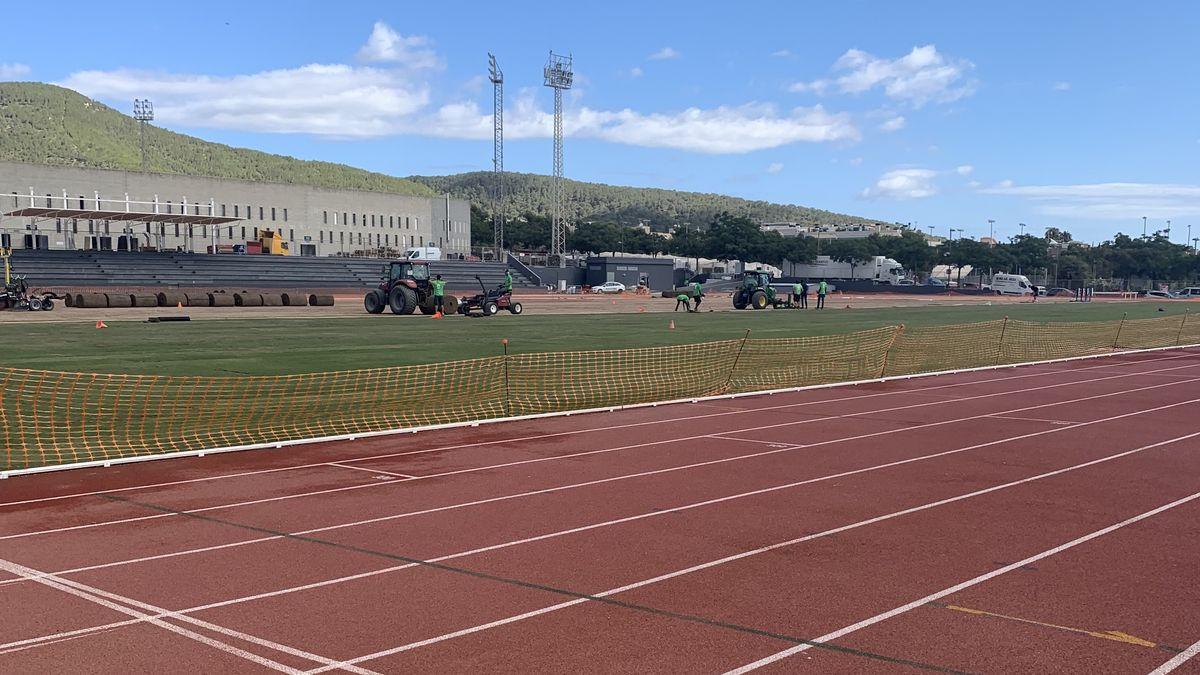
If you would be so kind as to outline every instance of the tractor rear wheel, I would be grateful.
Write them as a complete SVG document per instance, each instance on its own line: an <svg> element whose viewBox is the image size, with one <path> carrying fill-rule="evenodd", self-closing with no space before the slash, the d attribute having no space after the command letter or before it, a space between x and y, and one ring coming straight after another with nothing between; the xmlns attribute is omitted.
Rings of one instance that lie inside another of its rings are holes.
<svg viewBox="0 0 1200 675"><path fill-rule="evenodd" d="M407 315L411 314L416 310L418 302L416 292L409 288L404 286L397 286L391 290L389 297L389 303L392 313L400 315Z"/></svg>
<svg viewBox="0 0 1200 675"><path fill-rule="evenodd" d="M757 290L752 293L750 297L750 306L755 310L767 308L768 300L766 293L760 290Z"/></svg>
<svg viewBox="0 0 1200 675"><path fill-rule="evenodd" d="M371 314L381 314L387 304L387 299L382 291L378 289L373 289L366 294L364 298L364 307L367 312Z"/></svg>
<svg viewBox="0 0 1200 675"><path fill-rule="evenodd" d="M44 311L52 311L55 304L53 298L42 298L42 304L41 309Z"/></svg>
<svg viewBox="0 0 1200 675"><path fill-rule="evenodd" d="M42 299L35 297L31 297L28 301L28 311L40 311L42 308Z"/></svg>
<svg viewBox="0 0 1200 675"><path fill-rule="evenodd" d="M515 302L509 305L509 310L511 314L518 315L523 312L523 307L520 302Z"/></svg>
<svg viewBox="0 0 1200 675"><path fill-rule="evenodd" d="M484 316L493 316L497 314L499 310L498 305L494 300L487 300L482 304L482 309Z"/></svg>

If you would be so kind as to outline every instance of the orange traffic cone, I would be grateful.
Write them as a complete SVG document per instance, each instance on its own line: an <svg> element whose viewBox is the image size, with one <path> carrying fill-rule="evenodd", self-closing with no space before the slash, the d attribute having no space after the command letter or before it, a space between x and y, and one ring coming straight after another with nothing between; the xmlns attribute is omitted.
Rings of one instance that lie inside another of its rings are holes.
<svg viewBox="0 0 1200 675"><path fill-rule="evenodd" d="M102 329L107 328L107 325L102 321L97 321L95 327L97 329Z"/></svg>
<svg viewBox="0 0 1200 675"><path fill-rule="evenodd" d="M177 302L177 308L182 309L183 307L181 300L180 302Z"/></svg>
<svg viewBox="0 0 1200 675"><path fill-rule="evenodd" d="M638 312L641 313L646 311L646 310L645 306L639 306L638 308Z"/></svg>
<svg viewBox="0 0 1200 675"><path fill-rule="evenodd" d="M616 305L616 300L614 299L610 301L612 305Z"/></svg>
<svg viewBox="0 0 1200 675"><path fill-rule="evenodd" d="M675 323L673 319L669 321L669 329L675 329Z"/></svg>
<svg viewBox="0 0 1200 675"><path fill-rule="evenodd" d="M433 319L439 319L443 318L443 314L441 311L437 311L432 316Z"/></svg>

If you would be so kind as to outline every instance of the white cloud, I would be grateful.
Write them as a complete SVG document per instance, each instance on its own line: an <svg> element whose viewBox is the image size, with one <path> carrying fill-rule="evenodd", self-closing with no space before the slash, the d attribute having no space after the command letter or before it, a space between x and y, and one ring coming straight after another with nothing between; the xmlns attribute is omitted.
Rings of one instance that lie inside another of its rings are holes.
<svg viewBox="0 0 1200 675"><path fill-rule="evenodd" d="M774 162L769 164L766 170L768 174L777 174L781 172L784 168L784 164L780 162Z"/></svg>
<svg viewBox="0 0 1200 675"><path fill-rule="evenodd" d="M886 120L878 126L880 130L889 133L897 131L904 128L906 124L906 120L905 117L897 115Z"/></svg>
<svg viewBox="0 0 1200 675"><path fill-rule="evenodd" d="M680 52L673 48L668 46L661 49L648 56L649 60L665 60L676 59L681 56Z"/></svg>
<svg viewBox="0 0 1200 675"><path fill-rule="evenodd" d="M787 49L781 49L772 53L772 56L778 58L786 58L791 56L792 52Z"/></svg>
<svg viewBox="0 0 1200 675"><path fill-rule="evenodd" d="M981 182L976 180L970 180L972 181L968 181L967 185L972 188L977 188L983 185L982 184Z"/></svg>
<svg viewBox="0 0 1200 675"><path fill-rule="evenodd" d="M905 200L929 197L937 194L938 190L934 182L937 172L930 169L910 168L889 171L883 174L872 187L867 188L862 191L861 196L870 199L882 199Z"/></svg>
<svg viewBox="0 0 1200 675"><path fill-rule="evenodd" d="M270 133L298 133L331 138L370 138L404 134L461 139L491 139L492 129L490 94L485 111L467 89L435 85L426 66L438 62L437 54L415 56L413 38L399 38L404 47L391 38L388 27L377 24L363 50L372 58L405 55L400 67L335 64L319 64L240 75L218 76L132 70L83 71L72 74L60 84L97 98L122 101L145 96L155 100L157 118L163 125ZM828 112L820 106L782 111L770 105L752 104L648 113L634 110L598 110L584 106L568 105L564 124L567 135L644 147L667 148L712 154L740 154L802 142L857 141L861 135L848 114ZM544 96L539 86L519 91L506 114L506 136L513 139L551 137L553 116L538 103ZM442 101L434 101L434 91L441 92Z"/></svg>
<svg viewBox="0 0 1200 675"><path fill-rule="evenodd" d="M644 73L643 69L638 66L634 66L629 72L630 77L635 77L633 78L641 77Z"/></svg>
<svg viewBox="0 0 1200 675"><path fill-rule="evenodd" d="M1139 183L1111 183L1017 186L1008 180L999 185L981 190L982 193L1026 198L1038 204L1039 213L1059 217L1089 218L1137 221L1143 216L1161 219L1200 216L1200 185Z"/></svg>
<svg viewBox="0 0 1200 675"><path fill-rule="evenodd" d="M1065 91L1070 90L1071 86L1069 82L1062 81L1054 83L1053 88L1056 91Z"/></svg>
<svg viewBox="0 0 1200 675"><path fill-rule="evenodd" d="M964 59L948 58L938 52L935 45L930 44L913 48L907 55L893 59L877 57L858 49L850 49L835 62L832 69L841 74L833 78L794 83L789 89L794 92L810 92L822 94L835 86L840 93L859 94L879 87L891 99L907 103L918 108L929 103L947 103L969 96L974 92L977 83L969 76L975 65Z"/></svg>
<svg viewBox="0 0 1200 675"><path fill-rule="evenodd" d="M849 163L854 166L860 166L863 162L863 157L855 157L851 159L850 158Z"/></svg>
<svg viewBox="0 0 1200 675"><path fill-rule="evenodd" d="M1012 187L1015 182L1010 179L1004 179L997 184L995 188L1002 189L1006 189Z"/></svg>
<svg viewBox="0 0 1200 675"><path fill-rule="evenodd" d="M24 64L18 63L0 63L0 80L16 80L27 76L31 71L30 67Z"/></svg>
<svg viewBox="0 0 1200 675"><path fill-rule="evenodd" d="M441 67L436 54L430 47L431 41L425 36L403 36L382 21L376 21L366 43L359 49L357 56L360 61L368 63L392 63L414 69L428 69Z"/></svg>
<svg viewBox="0 0 1200 675"><path fill-rule="evenodd" d="M971 165L961 165L956 167L955 171L958 175L963 176L969 175L974 171L974 167Z"/></svg>

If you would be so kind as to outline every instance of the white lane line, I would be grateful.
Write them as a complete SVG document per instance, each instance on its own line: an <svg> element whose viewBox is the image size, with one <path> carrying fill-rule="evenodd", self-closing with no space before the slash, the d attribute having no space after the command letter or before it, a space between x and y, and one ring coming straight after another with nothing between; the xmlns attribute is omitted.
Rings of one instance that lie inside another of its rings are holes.
<svg viewBox="0 0 1200 675"><path fill-rule="evenodd" d="M343 464L338 462L330 462L328 466L331 466L379 475L395 477L406 479L416 479L418 476L407 474L380 470Z"/></svg>
<svg viewBox="0 0 1200 675"><path fill-rule="evenodd" d="M1150 673L1150 675L1165 675L1175 670L1191 659L1200 654L1200 641L1198 641L1163 664Z"/></svg>
<svg viewBox="0 0 1200 675"><path fill-rule="evenodd" d="M878 470L1006 443L1015 440L1055 433L1067 430L1061 428L1041 431L956 449L838 473L709 500L587 525L455 553L431 559L427 562L438 563L605 527L684 511L743 498ZM179 611L187 614L338 584L416 567L418 563L407 563L385 568L293 587L198 606ZM36 638L31 641L49 640L79 633L109 629L137 622L128 621L88 628ZM1198 399L1146 410L1128 413L1120 417L1128 417L1196 403ZM282 537L268 537L258 540L208 548L224 548ZM338 528L343 526L328 527L297 534L304 534ZM1078 425L1086 426L1112 420L1098 420ZM31 642L27 641L0 646L0 649ZM179 553L148 558L170 557ZM92 569L114 565L110 564L84 569ZM649 473L660 473L665 469Z"/></svg>
<svg viewBox="0 0 1200 675"><path fill-rule="evenodd" d="M292 532L290 536L302 536L448 511L615 482L773 455L798 449L805 449L864 439L889 433L885 431L824 441L808 445L787 445L771 450L604 478L459 503ZM737 498L788 488L960 453L1059 432L1079 427L1085 427L1191 404L1195 401L1186 401L1076 424L1072 426L1027 433L963 447L848 471L733 496ZM58 571L54 574L66 575L238 547L282 539L282 536L274 535L234 542ZM0 580L0 586L25 581L22 579ZM645 514L651 516L672 512L678 509L669 509ZM600 525L612 525L613 520ZM700 507L710 502L700 502Z"/></svg>
<svg viewBox="0 0 1200 675"><path fill-rule="evenodd" d="M393 482L375 482L218 505L173 513L160 513L0 536L0 541L89 529L106 526L153 520L308 497L337 493L399 483ZM523 460L424 475L402 482L431 479L503 468L581 457L706 438L708 434L692 436ZM997 414L1005 414L1061 405L1190 383L1200 379L1174 381L1116 392L1001 411L892 429L855 438L881 436L984 418ZM1001 392L979 395L972 399L991 398L1035 391L1123 378L1131 375L1117 375L1070 383L1062 383L1024 389L1017 392ZM729 434L803 425L825 421L830 418L813 418L726 431ZM936 403L922 403L834 416L834 418L851 418L930 406ZM1173 370L1200 367L1200 363L1164 369Z"/></svg>
<svg viewBox="0 0 1200 675"><path fill-rule="evenodd" d="M73 581L56 577L0 558L0 568L48 587L88 601L116 612L127 615L188 638L205 645L265 667L282 672L296 674L304 672L299 670L165 621L161 617L169 616L193 623L208 623L182 616L177 617L159 608L153 608L160 614L152 615L104 598L113 595ZM259 644L267 641L247 635L238 634L233 637ZM319 657L311 658L304 656L310 660L326 664L335 663L330 659ZM303 654L296 650L286 648L287 653ZM216 631L232 634L237 632L224 629ZM210 624L203 627L213 630L219 627ZM359 670L365 674L372 671Z"/></svg>
<svg viewBox="0 0 1200 675"><path fill-rule="evenodd" d="M1013 416L997 414L995 415L990 415L991 418L1034 422L1047 423L1059 425L1064 425L1077 424L1074 421L1053 419Z"/></svg>
<svg viewBox="0 0 1200 675"><path fill-rule="evenodd" d="M1200 497L1198 492L1072 540L1060 545L913 601L816 638L813 642L820 644L832 642L849 634L884 621L945 597L982 583L1009 572L1057 554L1192 501ZM801 644L727 672L726 675L741 675L812 648L813 644Z"/></svg>
<svg viewBox="0 0 1200 675"><path fill-rule="evenodd" d="M722 434L710 434L706 438L746 443L761 444L776 448L797 448L808 447L803 444L796 444L778 441L773 441L732 437ZM836 416L825 417L819 419L822 421L839 418Z"/></svg>
<svg viewBox="0 0 1200 675"><path fill-rule="evenodd" d="M850 524L728 556L619 587L593 594L594 598L605 598L700 571L716 567L772 551L937 507L1107 462L1143 451L1168 445L1200 436L1200 431L1191 434L1130 450L1083 463L898 511ZM560 610L590 601L590 597L572 600L420 641L358 657L341 663L316 669L308 673L324 672L345 665L352 665L429 645ZM1014 568L1024 566L1028 561L1014 564Z"/></svg>
<svg viewBox="0 0 1200 675"><path fill-rule="evenodd" d="M220 480L327 466L330 462L313 463L241 472L206 477L60 495L7 502L0 502L0 508L83 497ZM630 423L477 442L338 460L343 463L359 462L509 443L515 443L588 433L662 424L663 419L644 422ZM1022 370L1026 374L970 381L950 383L922 388L921 392L1038 377L1054 374L1069 374L1082 371L1192 358L1195 354L1185 353L1175 356L1125 361L1120 363L1061 370L1027 372L1031 367L1010 366ZM903 389L862 395L761 407L734 412L723 412L677 418L671 421L685 421L817 405L826 405L840 402L912 393L912 390ZM1128 373L1129 377L1140 373Z"/></svg>

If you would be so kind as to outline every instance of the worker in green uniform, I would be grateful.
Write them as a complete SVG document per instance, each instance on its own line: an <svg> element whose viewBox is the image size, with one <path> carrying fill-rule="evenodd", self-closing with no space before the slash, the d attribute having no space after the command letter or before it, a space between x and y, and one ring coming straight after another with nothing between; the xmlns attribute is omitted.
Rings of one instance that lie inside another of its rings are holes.
<svg viewBox="0 0 1200 675"><path fill-rule="evenodd" d="M680 293L676 295L677 302L674 311L678 311L681 305L684 308L685 312L690 312L691 310L689 303L689 295L686 293Z"/></svg>
<svg viewBox="0 0 1200 675"><path fill-rule="evenodd" d="M431 282L435 311L434 318L443 316L444 312L444 291L446 282L442 280L442 276L439 274Z"/></svg>
<svg viewBox="0 0 1200 675"><path fill-rule="evenodd" d="M802 292L802 288L801 283L797 282L792 284L792 291L790 300L792 307L802 307L799 303Z"/></svg>
<svg viewBox="0 0 1200 675"><path fill-rule="evenodd" d="M506 271L503 283L503 288L505 292L510 293L512 292L513 284L513 279L511 271Z"/></svg>
<svg viewBox="0 0 1200 675"><path fill-rule="evenodd" d="M817 287L817 308L821 309L825 307L825 301L828 290L828 283L822 278Z"/></svg>
<svg viewBox="0 0 1200 675"><path fill-rule="evenodd" d="M693 311L698 313L703 296L702 286L700 282L693 282L693 296L695 300L695 303Z"/></svg>

